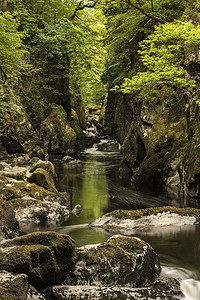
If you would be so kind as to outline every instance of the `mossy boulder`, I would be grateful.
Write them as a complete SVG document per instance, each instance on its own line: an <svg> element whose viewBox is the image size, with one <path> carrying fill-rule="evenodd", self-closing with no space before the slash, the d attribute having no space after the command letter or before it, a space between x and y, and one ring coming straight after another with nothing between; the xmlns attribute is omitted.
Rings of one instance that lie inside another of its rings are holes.
<svg viewBox="0 0 200 300"><path fill-rule="evenodd" d="M107 233L112 234L120 233L121 234L130 235L135 234L143 230L150 231L152 227L158 226L181 225L190 225L195 224L197 219L199 218L200 210L198 209L188 207L184 208L168 207L154 207L156 208L151 208L136 210L116 210L109 213L97 219L93 222L89 224L93 229L99 231L99 228L107 231Z"/></svg>
<svg viewBox="0 0 200 300"><path fill-rule="evenodd" d="M133 237L113 236L107 242L97 245L85 246L77 249L78 253L78 263L76 264L75 271L66 278L65 284L72 285L84 285L123 286L140 287L153 282L156 277L160 274L160 266L158 257L150 245L138 238Z"/></svg>
<svg viewBox="0 0 200 300"><path fill-rule="evenodd" d="M29 288L28 279L27 275L23 274L14 274L3 270L1 271L0 272L0 299L4 299L15 300L17 299L22 300L26 300Z"/></svg>
<svg viewBox="0 0 200 300"><path fill-rule="evenodd" d="M67 275L71 271L72 271L77 260L77 256L74 241L67 235L60 234L53 232L38 232L29 234L6 241L2 241L0 244L0 269L19 274L27 274L28 278L30 284L37 288L41 288L61 282Z"/></svg>
<svg viewBox="0 0 200 300"><path fill-rule="evenodd" d="M48 117L42 121L40 129L40 137L42 140L49 153L54 154L60 154L71 151L73 152L77 146L82 145L84 137L82 130L79 123L79 118L74 110L71 111L71 115L68 115L62 106L54 105L53 109Z"/></svg>
<svg viewBox="0 0 200 300"><path fill-rule="evenodd" d="M48 175L53 179L51 180L57 180L57 174L56 174L54 165L49 161L46 161L38 160L36 163L31 166L29 171L32 172L34 172L36 169L41 168L47 171Z"/></svg>
<svg viewBox="0 0 200 300"><path fill-rule="evenodd" d="M31 183L36 183L38 185L43 187L48 190L52 192L57 192L57 190L54 183L53 179L49 176L49 173L45 170L41 168L37 168L34 172L29 175L28 180Z"/></svg>
<svg viewBox="0 0 200 300"><path fill-rule="evenodd" d="M18 96L14 95L14 93L8 88L5 92L4 98L1 98L0 109L0 149L2 149L2 153L0 155L1 158L5 158L7 154L28 153L34 155L43 155L44 153L43 146L29 120L21 102Z"/></svg>
<svg viewBox="0 0 200 300"><path fill-rule="evenodd" d="M67 192L59 193L55 188L50 191L42 187L24 180L17 181L17 180L10 177L6 177L5 174L0 176L1 203L0 210L0 225L2 229L2 235L6 238L15 236L19 230L19 226L18 222L25 222L29 221L38 222L46 220L57 221L61 219L69 216L70 197ZM46 171L42 169L37 169L35 170L42 170L45 174L50 182L52 182L47 175ZM54 182L53 185L51 184L54 188Z"/></svg>

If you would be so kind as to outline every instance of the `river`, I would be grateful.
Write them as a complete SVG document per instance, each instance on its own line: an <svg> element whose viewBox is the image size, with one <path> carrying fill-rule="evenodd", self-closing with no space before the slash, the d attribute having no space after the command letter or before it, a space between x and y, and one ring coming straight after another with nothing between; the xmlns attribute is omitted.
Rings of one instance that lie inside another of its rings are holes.
<svg viewBox="0 0 200 300"><path fill-rule="evenodd" d="M107 240L109 236L94 231L87 225L92 221L110 211L117 209L135 209L168 205L179 206L179 203L171 197L161 196L157 191L153 191L148 194L136 191L127 181L123 181L119 176L119 167L121 158L120 154L111 152L106 153L97 151L94 147L86 150L82 155L83 163L74 168L68 166L58 161L55 162L58 175L58 182L57 187L59 191L67 191L70 195L72 199L72 207L79 203L82 208L82 212L79 217L72 214L68 220L57 225L53 224L29 225L29 228L23 228L28 231L47 230L54 230L60 233L69 234L76 242L77 247L88 244L100 243ZM185 295L185 299L190 300L200 300L200 226L191 225L191 226L186 225L184 226L174 226L158 227L136 235L146 241L153 247L160 257L162 268L162 276L174 277L181 280L181 288Z"/></svg>

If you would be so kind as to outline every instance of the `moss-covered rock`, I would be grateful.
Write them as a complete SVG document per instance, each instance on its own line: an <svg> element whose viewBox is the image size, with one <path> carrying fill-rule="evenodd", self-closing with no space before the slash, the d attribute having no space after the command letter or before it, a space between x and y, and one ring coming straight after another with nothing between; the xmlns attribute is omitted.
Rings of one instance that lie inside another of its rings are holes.
<svg viewBox="0 0 200 300"><path fill-rule="evenodd" d="M23 274L13 274L3 270L1 271L0 272L0 299L4 299L15 300L17 299L22 300L26 300L29 288L28 279L27 275Z"/></svg>
<svg viewBox="0 0 200 300"><path fill-rule="evenodd" d="M109 213L97 219L89 225L94 229L98 231L99 228L107 231L107 233L112 234L120 233L121 234L130 235L135 234L142 231L142 230L149 231L154 227L159 226L179 225L179 226L195 224L197 219L199 219L200 210L192 208L160 207L154 207L156 208L151 208L136 210L116 210Z"/></svg>
<svg viewBox="0 0 200 300"><path fill-rule="evenodd" d="M27 115L19 98L19 97L14 94L12 90L8 88L5 93L4 97L1 97L0 102L0 133L1 131L0 138L0 147L4 154L0 153L0 158L5 158L6 154L25 153L31 153L31 155L41 155L45 153L42 148L42 144L28 119Z"/></svg>
<svg viewBox="0 0 200 300"><path fill-rule="evenodd" d="M53 179L51 180L57 180L57 174L56 174L54 165L49 161L46 161L38 160L35 164L31 166L29 170L30 172L34 172L36 169L41 168L47 171L48 175Z"/></svg>
<svg viewBox="0 0 200 300"><path fill-rule="evenodd" d="M94 285L117 286L123 286L140 287L153 282L160 272L159 258L151 247L151 246L138 238L132 237L114 236L104 243L98 245L86 246L78 249L78 258L79 262L76 264L75 271L66 278L65 284L76 285Z"/></svg>
<svg viewBox="0 0 200 300"><path fill-rule="evenodd" d="M40 288L61 282L73 268L77 260L74 241L67 235L60 234L53 232L41 232L33 233L6 241L2 241L0 244L0 269L20 274L27 274L29 282L34 286Z"/></svg>
<svg viewBox="0 0 200 300"><path fill-rule="evenodd" d="M57 190L55 186L54 182L50 176L49 175L47 171L41 168L37 168L33 173L32 172L28 178L28 182L35 183L38 185L43 187L48 190L52 192L57 192Z"/></svg>

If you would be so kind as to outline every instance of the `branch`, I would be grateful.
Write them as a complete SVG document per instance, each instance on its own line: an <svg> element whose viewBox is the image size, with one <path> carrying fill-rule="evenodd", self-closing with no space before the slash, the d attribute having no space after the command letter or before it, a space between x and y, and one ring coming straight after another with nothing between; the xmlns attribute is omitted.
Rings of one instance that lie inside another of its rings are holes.
<svg viewBox="0 0 200 300"><path fill-rule="evenodd" d="M1 66L0 67L0 71L2 78L3 81L6 81L7 80L7 76L5 72Z"/></svg>
<svg viewBox="0 0 200 300"><path fill-rule="evenodd" d="M97 3L99 0L93 0L95 1L91 4L87 3L89 4L82 4L83 1L81 0L78 5L75 9L71 17L69 17L69 19L70 21L74 19L76 16L77 18L77 12L80 10L84 10L86 8L94 8Z"/></svg>
<svg viewBox="0 0 200 300"><path fill-rule="evenodd" d="M153 19L163 24L167 22L166 21L146 11L140 6L131 2L130 0L121 0L126 3L132 7L136 8L138 10L148 17Z"/></svg>

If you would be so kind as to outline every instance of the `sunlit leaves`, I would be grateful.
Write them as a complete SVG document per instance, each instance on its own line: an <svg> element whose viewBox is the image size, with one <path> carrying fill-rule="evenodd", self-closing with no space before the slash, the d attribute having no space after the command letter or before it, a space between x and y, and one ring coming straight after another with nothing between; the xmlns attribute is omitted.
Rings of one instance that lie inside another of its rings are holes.
<svg viewBox="0 0 200 300"><path fill-rule="evenodd" d="M18 28L19 24L12 15L8 13L3 13L5 14L0 14L0 69L1 67L0 74L0 79L4 80L10 77L14 78L20 74L22 70L26 69L28 66L25 61L24 57L26 52L23 47L22 39L26 36L25 32L18 32Z"/></svg>
<svg viewBox="0 0 200 300"><path fill-rule="evenodd" d="M199 43L200 45L200 26L194 27L192 23L188 22L182 22L179 21L171 23L166 23L155 28L155 32L149 36L147 40L144 40L141 44L141 50L137 51L140 55L146 70L143 72L139 72L130 79L126 79L120 88L116 86L116 89L120 89L124 93L142 89L146 85L150 86L159 85L165 83L181 88L189 86L194 87L195 85L195 81L185 79L185 69L188 61L187 60L189 56L196 56Z"/></svg>

